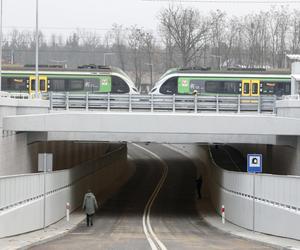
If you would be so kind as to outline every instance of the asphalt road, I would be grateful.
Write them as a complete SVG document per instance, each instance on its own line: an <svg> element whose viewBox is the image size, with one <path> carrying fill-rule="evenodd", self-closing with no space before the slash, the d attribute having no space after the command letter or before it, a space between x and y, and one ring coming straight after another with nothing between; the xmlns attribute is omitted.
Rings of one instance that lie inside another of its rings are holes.
<svg viewBox="0 0 300 250"><path fill-rule="evenodd" d="M136 166L136 172L127 184L114 196L104 204L94 217L94 227L86 227L84 221L73 231L60 239L36 246L31 249L53 249L57 250L66 249L117 249L152 249L145 234L145 225L143 225L143 218L145 207L154 191L160 182L161 189L156 190L151 208L149 223L154 235L163 245L160 249L196 249L274 249L269 246L236 237L213 228L203 221L196 211L195 200L195 177L196 171L192 161L162 145L150 144L141 146L153 152L156 156L133 145L128 145L128 152L132 157ZM162 180L164 173L167 178ZM158 155L164 162L158 159Z"/></svg>

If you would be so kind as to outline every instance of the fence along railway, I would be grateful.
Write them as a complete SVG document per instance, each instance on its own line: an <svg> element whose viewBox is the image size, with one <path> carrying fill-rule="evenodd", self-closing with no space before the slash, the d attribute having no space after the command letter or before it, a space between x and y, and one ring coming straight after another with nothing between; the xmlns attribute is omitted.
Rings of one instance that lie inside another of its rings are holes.
<svg viewBox="0 0 300 250"><path fill-rule="evenodd" d="M114 94L95 94L87 93L83 94L77 93L59 93L51 92L44 97L50 99L50 108L53 110L96 110L119 111L126 111L163 112L235 112L237 113L242 112L275 113L275 103L277 99L276 96L259 96L255 97L241 96L223 96L219 95L213 96L189 95L138 95L124 94L120 95Z"/></svg>

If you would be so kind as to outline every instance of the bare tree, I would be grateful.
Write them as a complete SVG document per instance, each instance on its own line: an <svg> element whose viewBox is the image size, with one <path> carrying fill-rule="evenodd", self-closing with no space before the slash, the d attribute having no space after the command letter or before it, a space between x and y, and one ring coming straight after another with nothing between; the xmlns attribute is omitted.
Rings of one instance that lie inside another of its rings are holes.
<svg viewBox="0 0 300 250"><path fill-rule="evenodd" d="M144 49L146 53L146 59L147 63L146 63L150 69L150 83L152 86L153 82L153 66L154 68L153 59L155 51L155 39L152 33L150 32L145 32L143 38L143 45L145 49Z"/></svg>
<svg viewBox="0 0 300 250"><path fill-rule="evenodd" d="M126 48L126 41L125 43L126 36L126 32L122 25L114 24L113 25L112 29L108 34L112 40L112 46L115 51L116 51L122 70L126 70L125 56Z"/></svg>
<svg viewBox="0 0 300 250"><path fill-rule="evenodd" d="M97 34L94 32L90 32L83 30L78 30L78 36L81 42L83 48L90 50L94 50L101 46L101 37Z"/></svg>
<svg viewBox="0 0 300 250"><path fill-rule="evenodd" d="M269 24L271 38L272 56L272 63L273 67L282 67L285 60L286 42L286 38L289 26L289 13L285 8L281 7L281 8L277 10L275 9L271 9L271 16Z"/></svg>
<svg viewBox="0 0 300 250"><path fill-rule="evenodd" d="M198 11L198 10L187 8L185 9L181 7L170 7L162 11L159 16L161 28L164 32L165 36L172 37L180 52L182 61L182 66L187 66L193 59L198 51L203 47L204 43L204 39L207 35L210 27L208 22L203 19Z"/></svg>
<svg viewBox="0 0 300 250"><path fill-rule="evenodd" d="M168 33L161 32L162 34L162 43L164 46L164 54L163 52L164 58L164 62L165 70L173 67L177 64L176 63L174 59L174 55L176 51L176 46L174 40L170 34Z"/></svg>
<svg viewBox="0 0 300 250"><path fill-rule="evenodd" d="M215 57L218 61L219 67L221 67L222 61L222 57L224 57L224 55L222 55L222 51L223 51L225 46L224 45L225 37L228 35L225 33L226 21L226 14L224 13L219 10L210 13L212 22L211 33L211 37L212 50L212 54L210 55L211 59Z"/></svg>
<svg viewBox="0 0 300 250"><path fill-rule="evenodd" d="M291 26L291 43L290 48L292 53L299 53L300 47L300 11L296 10L294 10L293 15L292 15L290 24Z"/></svg>
<svg viewBox="0 0 300 250"><path fill-rule="evenodd" d="M143 74L143 53L144 41L145 33L142 28L138 28L137 26L134 26L129 29L129 31L128 44L131 51L132 58L134 70L135 78L135 83L140 90Z"/></svg>

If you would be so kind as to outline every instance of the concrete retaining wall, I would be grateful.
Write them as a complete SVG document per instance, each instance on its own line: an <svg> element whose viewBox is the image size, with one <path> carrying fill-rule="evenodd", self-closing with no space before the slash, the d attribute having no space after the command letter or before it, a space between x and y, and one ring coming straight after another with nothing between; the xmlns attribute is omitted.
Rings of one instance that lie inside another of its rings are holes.
<svg viewBox="0 0 300 250"><path fill-rule="evenodd" d="M65 211L66 203L69 202L72 211L82 204L84 194L88 188L92 189L94 193L98 193L98 201L102 202L108 195L110 190L120 185L126 181L128 177L127 154L127 150L126 146L122 146L121 148L97 160L92 161L86 164L83 164L72 169L48 173L46 177L46 211L45 216L46 226L51 224L59 220L65 216ZM30 200L24 201L24 203L20 202L0 210L0 237L4 237L23 233L39 229L43 227L44 215L44 198L38 193ZM3 176L1 181L6 181L6 186L11 182L15 183L17 189L19 184L26 189L26 184L17 181L12 177L8 180L4 180ZM42 174L35 174L34 177L42 188L44 184ZM28 185L33 185L32 181L33 175L28 175ZM11 196L11 190L7 190ZM3 196L3 188L1 194Z"/></svg>
<svg viewBox="0 0 300 250"><path fill-rule="evenodd" d="M246 173L227 171L220 168L212 161L207 146L187 145L176 145L180 152L190 156L195 162L195 152L198 152L198 161L206 167L205 173L206 182L209 186L209 196L216 211L219 215L223 204L225 208L226 219L235 224L242 227L264 233L300 240L299 228L300 222L300 195L298 191L300 188L300 177L294 176L284 176L260 174L255 175ZM253 195L254 185L255 180L255 195Z"/></svg>

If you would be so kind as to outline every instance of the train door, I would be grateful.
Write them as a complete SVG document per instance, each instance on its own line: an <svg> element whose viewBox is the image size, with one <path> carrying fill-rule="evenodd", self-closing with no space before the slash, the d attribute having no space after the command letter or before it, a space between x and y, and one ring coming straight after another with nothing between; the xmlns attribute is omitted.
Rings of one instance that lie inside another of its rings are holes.
<svg viewBox="0 0 300 250"><path fill-rule="evenodd" d="M43 75L39 76L38 89L38 93L43 93L48 91L48 81L47 76L41 76ZM35 84L36 76L34 75L35 76L30 76L29 81L29 94L31 94L35 93Z"/></svg>
<svg viewBox="0 0 300 250"><path fill-rule="evenodd" d="M260 81L258 80L242 80L242 96L259 96L260 94Z"/></svg>

